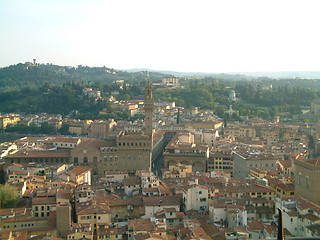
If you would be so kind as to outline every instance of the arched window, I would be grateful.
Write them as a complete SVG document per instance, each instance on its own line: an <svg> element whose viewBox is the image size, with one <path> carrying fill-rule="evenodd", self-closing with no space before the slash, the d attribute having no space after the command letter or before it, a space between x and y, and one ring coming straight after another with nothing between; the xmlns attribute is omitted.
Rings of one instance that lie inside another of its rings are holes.
<svg viewBox="0 0 320 240"><path fill-rule="evenodd" d="M97 157L95 157L97 156L93 157L93 163L97 163Z"/></svg>
<svg viewBox="0 0 320 240"><path fill-rule="evenodd" d="M74 165L78 165L78 158L76 157L74 157Z"/></svg>
<svg viewBox="0 0 320 240"><path fill-rule="evenodd" d="M83 158L83 163L86 164L88 164L88 158L86 157Z"/></svg>
<svg viewBox="0 0 320 240"><path fill-rule="evenodd" d="M309 176L306 176L306 188L309 189L310 189L310 181Z"/></svg>

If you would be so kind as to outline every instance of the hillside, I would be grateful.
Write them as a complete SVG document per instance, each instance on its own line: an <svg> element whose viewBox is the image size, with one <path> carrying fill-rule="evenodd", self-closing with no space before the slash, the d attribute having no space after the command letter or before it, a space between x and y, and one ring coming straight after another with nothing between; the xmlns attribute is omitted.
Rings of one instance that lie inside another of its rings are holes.
<svg viewBox="0 0 320 240"><path fill-rule="evenodd" d="M0 68L0 90L6 89L19 88L29 86L40 86L45 83L49 83L55 85L61 85L68 82L81 83L100 82L109 83L118 80L124 80L128 82L139 82L143 81L147 78L147 74L143 71L131 73L110 68L104 67L91 67L81 66L75 67L61 66L49 64L38 64L26 63L24 64L21 63L7 67ZM152 72L150 75L150 81L157 81L168 75Z"/></svg>

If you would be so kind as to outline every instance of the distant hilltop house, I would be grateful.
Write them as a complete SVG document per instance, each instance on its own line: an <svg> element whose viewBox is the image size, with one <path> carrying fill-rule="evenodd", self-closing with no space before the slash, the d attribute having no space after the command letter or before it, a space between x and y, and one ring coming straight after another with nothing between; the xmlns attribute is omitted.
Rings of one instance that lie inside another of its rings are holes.
<svg viewBox="0 0 320 240"><path fill-rule="evenodd" d="M163 78L162 83L164 86L169 87L178 87L180 86L179 82L179 78L177 77L165 77L167 78Z"/></svg>
<svg viewBox="0 0 320 240"><path fill-rule="evenodd" d="M88 96L88 98L100 98L101 96L101 92L97 90L93 90L92 88L83 88L82 92L84 96Z"/></svg>
<svg viewBox="0 0 320 240"><path fill-rule="evenodd" d="M119 91L115 90L113 91L111 91L111 95L114 96L116 96L120 94Z"/></svg>
<svg viewBox="0 0 320 240"><path fill-rule="evenodd" d="M114 83L117 84L124 84L124 80L115 80Z"/></svg>
<svg viewBox="0 0 320 240"><path fill-rule="evenodd" d="M18 114L8 114L4 115L0 115L0 128L6 128L9 124L13 125L17 124L20 120L20 115Z"/></svg>

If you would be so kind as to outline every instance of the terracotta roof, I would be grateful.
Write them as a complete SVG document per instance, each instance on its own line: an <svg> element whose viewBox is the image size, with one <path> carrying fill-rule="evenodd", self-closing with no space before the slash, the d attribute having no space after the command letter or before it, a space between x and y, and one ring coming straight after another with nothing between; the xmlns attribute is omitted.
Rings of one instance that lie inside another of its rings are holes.
<svg viewBox="0 0 320 240"><path fill-rule="evenodd" d="M88 166L75 166L72 168L73 169L69 171L69 174L73 174L78 175L82 174L90 170L92 168Z"/></svg>
<svg viewBox="0 0 320 240"><path fill-rule="evenodd" d="M151 192L149 193L154 192L158 192L158 188L157 187L151 188L153 187L146 187L148 188L143 188L143 192L147 193L148 191L148 193Z"/></svg>
<svg viewBox="0 0 320 240"><path fill-rule="evenodd" d="M299 215L297 211L295 210L291 210L293 211L286 212L287 215L291 217L298 217Z"/></svg>
<svg viewBox="0 0 320 240"><path fill-rule="evenodd" d="M297 201L297 206L301 209L303 210L308 209L313 209L311 210L318 212L316 213L320 213L320 206L302 197L298 197L296 203Z"/></svg>
<svg viewBox="0 0 320 240"><path fill-rule="evenodd" d="M92 138L86 141L81 142L80 144L75 147L72 151L78 151L80 149L91 149L100 150L101 147L106 147L115 146L115 144L109 141L106 141Z"/></svg>
<svg viewBox="0 0 320 240"><path fill-rule="evenodd" d="M56 204L56 198L54 197L36 197L32 198L32 205L43 205L52 204Z"/></svg>
<svg viewBox="0 0 320 240"><path fill-rule="evenodd" d="M49 136L45 137L26 137L13 141L17 143L24 142L39 142L48 143L59 142L76 143L79 141L79 138L73 137L64 137L60 136L56 137L52 136Z"/></svg>
<svg viewBox="0 0 320 240"><path fill-rule="evenodd" d="M287 168L290 168L292 165L292 161L288 160L280 160L278 161L280 165L281 164L283 167Z"/></svg>
<svg viewBox="0 0 320 240"><path fill-rule="evenodd" d="M145 231L149 232L154 230L155 228L155 227L154 223L149 220L151 219L129 219L128 224L129 229L131 226L134 230L135 231Z"/></svg>
<svg viewBox="0 0 320 240"><path fill-rule="evenodd" d="M111 213L110 209L106 206L103 207L96 204L91 204L89 205L83 205L78 207L77 210L77 214L79 215L96 214L104 214Z"/></svg>
<svg viewBox="0 0 320 240"><path fill-rule="evenodd" d="M124 179L123 182L123 183L125 186L140 185L141 183L141 179L139 177L135 176L129 176L129 177Z"/></svg>
<svg viewBox="0 0 320 240"><path fill-rule="evenodd" d="M263 223L257 220L252 220L248 222L248 224L249 230L253 231L257 230L261 230L265 228L264 227Z"/></svg>
<svg viewBox="0 0 320 240"><path fill-rule="evenodd" d="M71 195L71 191L70 190L58 189L57 192L56 196L57 198L66 199L70 199Z"/></svg>
<svg viewBox="0 0 320 240"><path fill-rule="evenodd" d="M314 215L310 214L306 214L301 216L303 218L305 218L311 221L311 222L315 222L320 220L320 218Z"/></svg>
<svg viewBox="0 0 320 240"><path fill-rule="evenodd" d="M282 190L287 191L295 191L295 185L293 184L289 184L281 183L276 186Z"/></svg>
<svg viewBox="0 0 320 240"><path fill-rule="evenodd" d="M151 234L149 233L139 233L135 235L134 238L136 240L143 240L151 238Z"/></svg>
<svg viewBox="0 0 320 240"><path fill-rule="evenodd" d="M70 155L70 151L68 150L49 150L45 151L31 150L21 150L11 155L6 156L5 159L9 159L22 158L26 159L31 158L68 158Z"/></svg>
<svg viewBox="0 0 320 240"><path fill-rule="evenodd" d="M175 196L158 196L156 197L143 197L143 205L146 206L156 206L154 205L163 206L180 206L180 201L179 197Z"/></svg>

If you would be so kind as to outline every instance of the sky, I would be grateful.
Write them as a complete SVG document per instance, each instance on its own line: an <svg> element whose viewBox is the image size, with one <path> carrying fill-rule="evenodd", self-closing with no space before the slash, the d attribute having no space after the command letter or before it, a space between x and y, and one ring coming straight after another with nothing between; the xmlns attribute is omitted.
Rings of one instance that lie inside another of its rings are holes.
<svg viewBox="0 0 320 240"><path fill-rule="evenodd" d="M231 72L286 71L320 71L319 64L320 51L319 10L320 4L318 0L183 0L36 0L0 0L0 67L3 67L36 59L38 63L51 63L64 66L103 66L120 69L146 68L150 69L189 72L212 72L216 73Z"/></svg>

